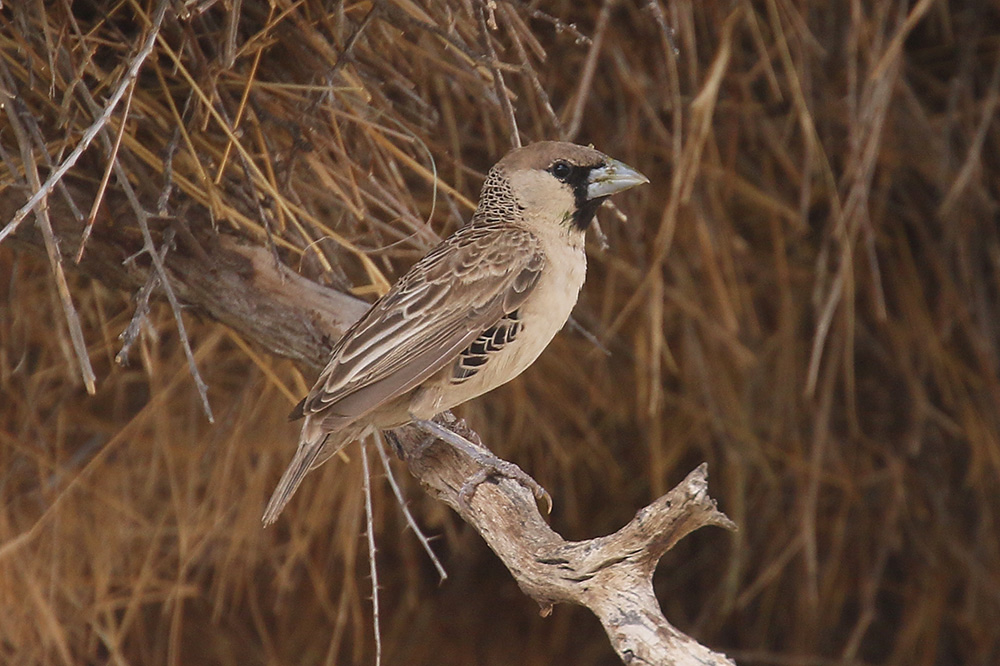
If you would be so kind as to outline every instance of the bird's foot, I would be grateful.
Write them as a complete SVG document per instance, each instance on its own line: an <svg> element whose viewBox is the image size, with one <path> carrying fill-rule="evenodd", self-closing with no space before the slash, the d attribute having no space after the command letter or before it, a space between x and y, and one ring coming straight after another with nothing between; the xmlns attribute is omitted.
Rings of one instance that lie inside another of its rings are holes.
<svg viewBox="0 0 1000 666"><path fill-rule="evenodd" d="M459 492L458 499L460 506L467 511L470 507L469 503L479 485L493 477L504 477L512 479L531 491L536 499L544 501L547 514L551 513L553 505L551 495L534 479L514 463L501 459L491 453L484 456L478 456L471 454L482 467L473 476L466 480Z"/></svg>
<svg viewBox="0 0 1000 666"><path fill-rule="evenodd" d="M436 422L427 420L414 420L415 424L429 434L450 444L468 455L480 465L480 470L465 482L459 492L458 499L461 508L468 510L470 501L479 485L493 477L507 477L519 483L531 491L537 500L544 500L547 514L552 512L552 499L549 493L535 480L515 464L499 458L480 443L478 437L461 420L453 425L474 435L477 443Z"/></svg>

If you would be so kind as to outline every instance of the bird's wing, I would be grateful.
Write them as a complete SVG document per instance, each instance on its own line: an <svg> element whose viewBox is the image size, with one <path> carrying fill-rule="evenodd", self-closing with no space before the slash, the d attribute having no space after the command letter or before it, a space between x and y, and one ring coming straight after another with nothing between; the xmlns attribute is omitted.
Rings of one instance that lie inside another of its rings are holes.
<svg viewBox="0 0 1000 666"><path fill-rule="evenodd" d="M411 390L453 360L484 331L518 308L534 287L546 260L535 237L528 231L504 225L464 226L411 268L338 342L327 366L302 405L302 415L315 415L331 425L353 421L388 401Z"/></svg>

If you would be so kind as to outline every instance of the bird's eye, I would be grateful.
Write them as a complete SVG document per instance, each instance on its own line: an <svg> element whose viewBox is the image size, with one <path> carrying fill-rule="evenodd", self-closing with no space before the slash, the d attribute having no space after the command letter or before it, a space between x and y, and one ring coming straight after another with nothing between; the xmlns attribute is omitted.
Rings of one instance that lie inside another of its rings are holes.
<svg viewBox="0 0 1000 666"><path fill-rule="evenodd" d="M568 163L564 161L557 161L551 166L550 171L557 179L565 181L569 177L573 170L572 166Z"/></svg>

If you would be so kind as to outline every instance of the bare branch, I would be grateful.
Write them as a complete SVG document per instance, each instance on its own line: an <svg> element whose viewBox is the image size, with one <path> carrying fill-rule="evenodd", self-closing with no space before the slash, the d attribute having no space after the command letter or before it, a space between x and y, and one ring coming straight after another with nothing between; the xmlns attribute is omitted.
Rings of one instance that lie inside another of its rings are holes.
<svg viewBox="0 0 1000 666"><path fill-rule="evenodd" d="M143 323L149 312L149 300L154 290L160 283L159 275L154 271L150 271L146 282L135 295L135 310L129 324L119 337L122 341L122 348L115 357L115 362L123 366L128 365L130 351L138 337ZM161 262L163 261L171 245L173 235L169 229L159 250ZM83 244L85 239L81 239L81 251Z"/></svg>

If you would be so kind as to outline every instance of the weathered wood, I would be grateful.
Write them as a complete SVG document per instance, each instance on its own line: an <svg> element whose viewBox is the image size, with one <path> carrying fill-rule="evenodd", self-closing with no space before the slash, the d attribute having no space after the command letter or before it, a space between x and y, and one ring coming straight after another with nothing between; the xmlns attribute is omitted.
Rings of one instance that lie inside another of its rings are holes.
<svg viewBox="0 0 1000 666"><path fill-rule="evenodd" d="M616 652L626 664L669 664L706 666L732 664L725 656L715 653L671 626L664 618L653 591L652 578L659 559L680 539L701 526L712 525L734 528L733 523L719 511L707 492L707 466L701 465L677 487L639 511L633 520L612 535L574 542L567 541L549 527L540 513L532 491L511 479L492 479L480 485L467 503L460 500L460 493L467 480L479 471L474 461L459 451L440 442L425 447L426 436L414 427L396 430L392 435L410 470L430 494L449 505L482 536L515 578L522 590L538 602L546 616L554 603L569 602L587 607L599 618ZM441 420L455 422L446 413Z"/></svg>

